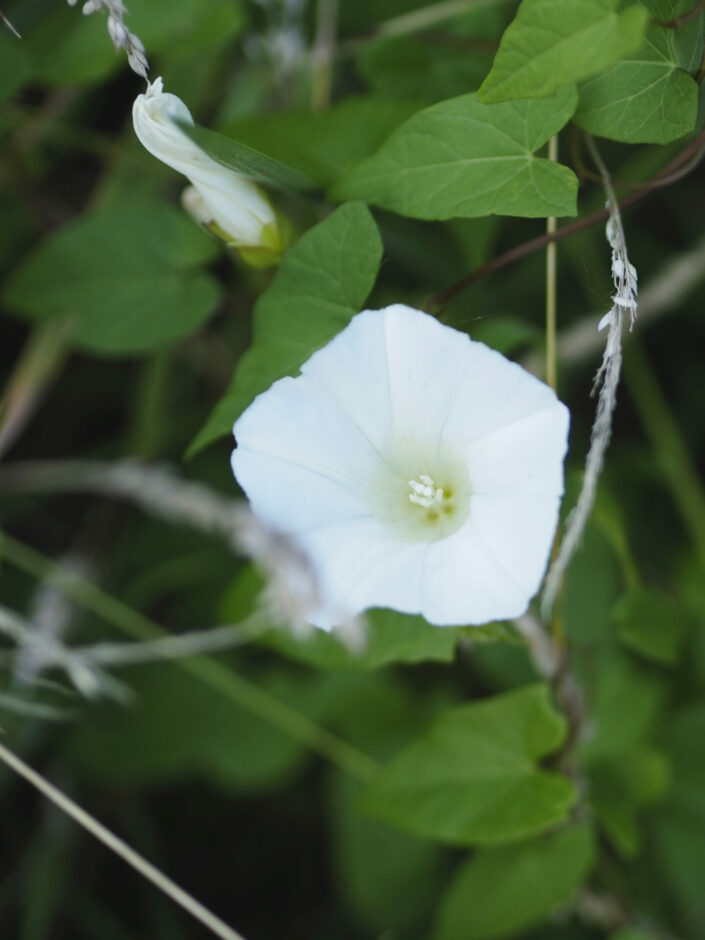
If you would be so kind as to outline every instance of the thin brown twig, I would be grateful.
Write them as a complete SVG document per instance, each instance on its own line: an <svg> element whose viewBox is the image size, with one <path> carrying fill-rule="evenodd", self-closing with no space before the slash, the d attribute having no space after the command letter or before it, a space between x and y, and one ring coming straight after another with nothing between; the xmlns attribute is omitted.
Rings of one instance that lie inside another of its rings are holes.
<svg viewBox="0 0 705 940"><path fill-rule="evenodd" d="M564 239L607 219L609 215L609 209L599 209L560 228L556 232L543 234L520 244L478 267L451 286L430 299L425 306L426 310L432 309L437 315L443 310L447 303L478 280L544 247L552 242ZM654 177L617 202L620 210L632 205L656 189L674 182L680 179L695 168L705 154L705 131L704 131Z"/></svg>
<svg viewBox="0 0 705 940"><path fill-rule="evenodd" d="M696 17L705 6L705 0L699 0L693 9L686 13L680 16L667 21L663 21L655 18L651 18L652 25L667 29L676 29L685 23Z"/></svg>

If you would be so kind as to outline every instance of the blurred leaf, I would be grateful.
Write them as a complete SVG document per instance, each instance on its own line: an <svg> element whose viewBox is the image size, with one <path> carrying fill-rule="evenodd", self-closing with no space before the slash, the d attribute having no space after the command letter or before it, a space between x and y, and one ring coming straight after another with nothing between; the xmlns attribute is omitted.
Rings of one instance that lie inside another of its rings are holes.
<svg viewBox="0 0 705 940"><path fill-rule="evenodd" d="M409 664L427 661L450 662L454 659L457 643L462 638L476 643L514 641L504 624L491 624L469 628L435 627L428 624L422 617L409 615L386 609L378 609L365 612L368 629L363 647L358 650L348 648L335 632L329 633L317 629L305 637L297 637L284 627L262 635L260 642L281 654L319 669L375 669L395 663Z"/></svg>
<svg viewBox="0 0 705 940"><path fill-rule="evenodd" d="M280 111L262 114L229 122L223 132L249 146L269 154L315 180L322 185L329 185L339 178L346 170L375 151L390 133L420 108L421 104L411 101L397 101L371 96L351 96L324 111L314 112L310 110Z"/></svg>
<svg viewBox="0 0 705 940"><path fill-rule="evenodd" d="M94 353L125 355L143 353L167 346L189 335L213 312L220 296L217 282L199 268L219 252L215 243L177 211L160 203L132 201L80 217L47 237L10 278L3 297L8 305L32 319L69 318L73 321L72 339L77 345Z"/></svg>
<svg viewBox="0 0 705 940"><path fill-rule="evenodd" d="M577 102L577 92L571 86L550 99L495 105L482 105L473 94L441 102L414 115L388 138L377 153L354 168L331 190L334 199L362 199L404 215L427 219L484 216L492 213L528 217L576 215L577 179L568 168L532 155L570 119Z"/></svg>
<svg viewBox="0 0 705 940"><path fill-rule="evenodd" d="M641 846L641 821L638 810L661 802L665 798L671 783L671 764L666 754L652 747L638 746L605 760L591 763L589 768L590 800L597 816L616 850L625 858L631 858L637 855Z"/></svg>
<svg viewBox="0 0 705 940"><path fill-rule="evenodd" d="M250 147L208 129L185 123L179 123L180 128L190 137L210 156L220 164L259 182L266 183L282 189L297 192L306 192L316 188L316 183L296 170Z"/></svg>
<svg viewBox="0 0 705 940"><path fill-rule="evenodd" d="M331 829L334 865L343 898L358 920L370 931L407 930L424 922L431 910L443 882L443 850L437 845L417 839L360 815L354 805L360 786L349 778L337 774L331 781L329 802L331 814Z"/></svg>
<svg viewBox="0 0 705 940"><path fill-rule="evenodd" d="M56 933L63 900L69 888L73 861L71 841L74 834L70 820L58 813L54 816L42 814L39 825L29 840L22 867L22 880L20 888L23 909L22 928L16 935L18 940L46 940Z"/></svg>
<svg viewBox="0 0 705 940"><path fill-rule="evenodd" d="M207 50L212 55L213 47L236 37L246 25L246 13L241 0L209 0L205 3L201 0L182 0L177 4L170 5L166 16L162 0L141 0L130 7L126 25L143 41L149 56L159 53L172 57L192 54L199 50Z"/></svg>
<svg viewBox="0 0 705 940"><path fill-rule="evenodd" d="M692 0L640 0L641 4L649 11L653 18L664 21L668 21L692 11L694 5Z"/></svg>
<svg viewBox="0 0 705 940"><path fill-rule="evenodd" d="M643 742L652 733L663 702L663 684L652 674L627 657L616 653L606 653L592 662L591 687L591 699L588 703L593 725L591 737L582 745L581 752L584 760L589 761L606 758L620 757L625 751Z"/></svg>
<svg viewBox="0 0 705 940"><path fill-rule="evenodd" d="M458 870L441 904L434 940L490 940L511 935L548 918L557 908L568 903L588 874L593 862L594 847L591 829L586 824L561 829L555 833L514 845L480 850Z"/></svg>
<svg viewBox="0 0 705 940"><path fill-rule="evenodd" d="M487 73L492 61L492 48L470 49L461 37L449 34L446 41L429 37L398 37L378 40L365 44L356 55L356 64L363 78L374 92L394 98L416 99L426 102L440 101L476 90Z"/></svg>
<svg viewBox="0 0 705 940"><path fill-rule="evenodd" d="M4 25L0 23L0 100L9 99L24 82L30 73L30 63L25 49L20 41L8 31Z"/></svg>
<svg viewBox="0 0 705 940"><path fill-rule="evenodd" d="M654 935L638 929L626 928L610 935L609 940L654 940Z"/></svg>
<svg viewBox="0 0 705 940"><path fill-rule="evenodd" d="M362 807L376 817L418 835L459 844L490 844L515 840L537 832L564 818L576 795L572 783L560 775L538 769L534 762L558 749L566 733L566 719L552 706L546 686L534 685L481 701L447 710L426 734L411 744L382 769L363 794Z"/></svg>
<svg viewBox="0 0 705 940"><path fill-rule="evenodd" d="M668 718L667 731L667 744L674 763L674 791L678 803L697 814L705 825L705 702L700 701L680 709Z"/></svg>
<svg viewBox="0 0 705 940"><path fill-rule="evenodd" d="M578 125L593 134L626 143L653 143L664 144L683 136L694 129L698 106L698 86L694 79L678 66L678 53L675 46L675 38L681 31L650 26L642 45L636 53L615 65L606 72L582 84L579 89L580 97L575 119Z"/></svg>
<svg viewBox="0 0 705 940"><path fill-rule="evenodd" d="M190 447L191 455L231 430L234 421L259 393L265 390L278 378L295 374L310 355L336 335L362 307L375 281L381 258L382 246L374 220L366 207L357 202L342 207L305 234L286 254L269 287L260 297L255 308L253 344L239 362L228 391Z"/></svg>
<svg viewBox="0 0 705 940"><path fill-rule="evenodd" d="M619 636L624 645L651 660L668 665L674 665L678 662L686 630L686 625L683 613L668 595L654 588L637 588L629 591L620 597L611 612L612 622L616 625Z"/></svg>
<svg viewBox="0 0 705 940"><path fill-rule="evenodd" d="M529 345L540 341L542 333L535 325L512 317L490 316L478 321L469 331L473 340L481 342L500 352L506 356L512 356L519 350Z"/></svg>
<svg viewBox="0 0 705 940"><path fill-rule="evenodd" d="M595 522L590 522L587 527L580 547L576 554L566 575L562 601L562 613L569 640L577 646L587 646L598 643L603 644L611 642L615 634L610 621L612 607L623 590L623 580L613 546ZM564 502L567 507L574 505L574 501L567 497Z"/></svg>
<svg viewBox="0 0 705 940"><path fill-rule="evenodd" d="M43 10L39 18L24 25L23 35L32 58L32 76L35 81L50 84L85 83L99 80L119 68L128 69L125 53L116 54L106 28L106 18L102 9L91 16L82 16L80 5L72 9L60 4L55 10ZM148 59L161 52L173 56L192 53L200 49L211 48L215 42L223 42L237 34L244 24L239 0L210 0L206 5L200 0L186 0L170 7L166 16L162 0L141 0L140 4L133 4L124 23L145 44Z"/></svg>
<svg viewBox="0 0 705 940"><path fill-rule="evenodd" d="M705 895L705 845L702 834L705 823L702 815L696 814L682 806L674 805L656 817L653 824L655 851L659 867L658 877L669 887L682 931L689 937L698 938L703 936L705 931L705 907L702 902Z"/></svg>
<svg viewBox="0 0 705 940"><path fill-rule="evenodd" d="M361 649L351 649L335 631L329 633L313 627L308 635L297 636L284 626L278 626L259 637L259 642L288 657L319 669L374 669L393 662L411 663L425 660L452 661L461 631L456 628L441 628L430 626L421 617L406 615L390 610L376 610L365 613L370 628ZM251 612L264 582L253 567L249 566L235 579L221 606L223 620L239 623Z"/></svg>
<svg viewBox="0 0 705 940"><path fill-rule="evenodd" d="M619 0L523 0L516 17L504 33L491 71L479 91L479 99L488 103L550 95L561 85L575 82L601 71L639 46L648 18L646 11L637 4L619 13L614 11Z"/></svg>
<svg viewBox="0 0 705 940"><path fill-rule="evenodd" d="M168 664L157 664L130 671L128 682L137 699L129 709L111 703L93 707L67 737L66 750L76 771L94 780L114 786L152 786L199 776L207 778L225 787L248 791L279 787L296 771L306 754L302 745L272 727L268 722L227 700L199 680ZM292 677L282 672L260 675L259 684L283 700L296 702L296 707L313 719L319 715L322 702L318 684L309 677Z"/></svg>
<svg viewBox="0 0 705 940"><path fill-rule="evenodd" d="M459 637L459 630L452 628L440 628L431 626L421 617L402 614L391 610L375 610L365 613L370 627L363 648L358 652L347 648L335 634L316 630L309 637L297 638L285 629L271 632L263 637L263 642L278 652L317 668L324 669L355 668L374 669L396 662L411 663L430 660L444 662L452 662Z"/></svg>

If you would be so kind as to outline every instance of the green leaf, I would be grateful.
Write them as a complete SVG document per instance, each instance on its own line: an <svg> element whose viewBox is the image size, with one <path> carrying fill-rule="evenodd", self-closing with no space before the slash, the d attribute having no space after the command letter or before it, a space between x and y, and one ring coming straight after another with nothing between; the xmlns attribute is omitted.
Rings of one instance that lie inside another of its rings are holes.
<svg viewBox="0 0 705 940"><path fill-rule="evenodd" d="M475 95L466 95L437 104L414 115L388 138L377 153L357 166L331 190L335 199L359 198L404 215L426 219L444 219L495 214L528 217L576 215L577 180L570 169L532 154L568 121L576 106L577 91L568 87L552 98L495 105L482 105Z"/></svg>
<svg viewBox="0 0 705 940"><path fill-rule="evenodd" d="M424 840L419 840L359 814L354 806L360 785L349 777L338 774L331 781L328 803L330 807L332 850L336 883L348 907L369 931L374 931L374 936L394 928L405 935L421 920L427 919L444 881L445 869L442 847Z"/></svg>
<svg viewBox="0 0 705 940"><path fill-rule="evenodd" d="M295 636L289 628L273 624L273 628L258 638L262 644L290 658L320 669L375 669L394 662L414 663L427 660L450 662L454 657L456 644L465 631L461 632L462 628L441 628L430 626L423 618L380 609L366 612L365 616L369 627L362 649L350 649L336 633L313 629L308 636ZM236 578L221 604L221 619L230 622L239 622L251 613L264 582L252 565L248 567Z"/></svg>
<svg viewBox="0 0 705 940"><path fill-rule="evenodd" d="M3 298L10 307L33 319L70 318L73 324L71 336L76 345L95 353L118 355L143 353L167 346L191 334L213 311L220 297L217 282L199 269L219 252L216 244L180 213L170 207L149 201L135 201L104 209L74 221L46 238L10 279Z"/></svg>
<svg viewBox="0 0 705 940"><path fill-rule="evenodd" d="M653 143L664 144L683 136L694 129L698 108L698 86L694 79L678 66L679 57L685 50L676 44L683 39L674 30L651 26L638 52L580 86L580 98L575 120L578 125L596 135L627 143Z"/></svg>
<svg viewBox="0 0 705 940"><path fill-rule="evenodd" d="M653 674L625 655L617 652L610 652L601 656L594 656L593 666L594 672L591 713L592 735L581 747L582 760L589 761L618 758L634 746L642 744L652 732L662 706L664 691L663 685Z"/></svg>
<svg viewBox="0 0 705 940"><path fill-rule="evenodd" d="M306 638L297 638L288 630L282 628L264 636L263 642L280 653L322 669L352 668L375 669L391 663L412 663L426 661L450 662L454 658L456 645L461 635L457 628L441 628L430 626L422 617L402 614L395 611L378 609L366 612L365 616L369 627L364 647L357 652L346 647L336 635L317 630Z"/></svg>
<svg viewBox="0 0 705 940"><path fill-rule="evenodd" d="M282 189L297 192L304 192L316 190L316 183L298 171L250 147L208 129L186 123L178 122L181 129L203 149L206 153L223 166L242 174L256 181L266 183Z"/></svg>
<svg viewBox="0 0 705 940"><path fill-rule="evenodd" d="M662 21L670 21L692 11L695 5L696 0L641 0L642 5L647 9L653 18Z"/></svg>
<svg viewBox="0 0 705 940"><path fill-rule="evenodd" d="M610 618L617 629L620 640L627 646L648 659L667 665L674 665L678 662L685 635L686 625L682 613L672 599L661 591L650 588L641 588L631 590L622 596L613 607Z"/></svg>
<svg viewBox="0 0 705 940"><path fill-rule="evenodd" d="M228 136L259 150L294 168L322 185L330 185L354 165L374 152L391 132L420 108L422 104L411 101L396 101L374 96L352 96L324 111L298 110L270 112L229 122L222 131Z"/></svg>
<svg viewBox="0 0 705 940"><path fill-rule="evenodd" d="M515 845L480 850L458 870L441 904L434 940L490 940L508 935L545 921L557 908L568 903L585 879L593 863L594 848L591 828L586 825L575 825L543 837Z"/></svg>
<svg viewBox="0 0 705 940"><path fill-rule="evenodd" d="M667 793L671 783L671 763L663 752L648 746L638 746L615 754L609 759L591 763L589 767L589 784L591 804L607 835L618 852L625 858L633 858L640 850L641 838L638 811L641 807L648 807L662 801Z"/></svg>
<svg viewBox="0 0 705 940"><path fill-rule="evenodd" d="M576 796L574 785L561 775L539 769L534 762L558 749L566 734L566 721L551 704L548 689L542 685L533 685L483 701L453 708L445 712L424 736L412 743L379 772L366 791L361 804L370 814L417 835L458 844L493 844L519 839L539 831L564 818Z"/></svg>
<svg viewBox="0 0 705 940"><path fill-rule="evenodd" d="M287 252L269 287L260 298L254 311L254 336L252 345L239 363L228 391L190 447L189 453L194 453L218 438L230 432L234 421L256 396L281 377L296 374L300 367L313 352L333 338L363 306L376 278L382 254L382 245L376 225L368 209L358 202L343 206L308 232Z"/></svg>
<svg viewBox="0 0 705 940"><path fill-rule="evenodd" d="M600 72L639 46L648 20L648 13L640 5L632 6L620 13L614 12L619 0L523 0L516 17L504 33L491 71L479 91L480 100L488 103L550 95L561 85L576 82Z"/></svg>

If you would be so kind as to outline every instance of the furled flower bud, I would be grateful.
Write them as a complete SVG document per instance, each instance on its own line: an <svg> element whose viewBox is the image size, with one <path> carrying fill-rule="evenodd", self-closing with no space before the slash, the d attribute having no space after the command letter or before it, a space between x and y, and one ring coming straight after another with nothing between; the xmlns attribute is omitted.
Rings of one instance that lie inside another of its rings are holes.
<svg viewBox="0 0 705 940"><path fill-rule="evenodd" d="M163 92L163 79L158 78L148 86L147 93L138 95L133 106L133 121L136 134L143 146L160 160L187 177L197 192L187 197L186 205L191 214L229 244L237 248L249 263L259 266L276 263L286 247L281 225L273 208L264 192L248 178L221 165L209 156L181 130L177 123L193 124L192 116L183 101L175 95Z"/></svg>

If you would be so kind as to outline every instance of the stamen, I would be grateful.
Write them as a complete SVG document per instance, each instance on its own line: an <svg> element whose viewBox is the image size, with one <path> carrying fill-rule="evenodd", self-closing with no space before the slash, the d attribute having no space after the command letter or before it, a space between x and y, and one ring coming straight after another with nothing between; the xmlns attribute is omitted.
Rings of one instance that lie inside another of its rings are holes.
<svg viewBox="0 0 705 940"><path fill-rule="evenodd" d="M412 491L409 495L409 501L427 509L440 505L444 499L444 492L443 488L435 486L435 483L431 477L425 474L419 474L419 480L409 480L408 483Z"/></svg>

